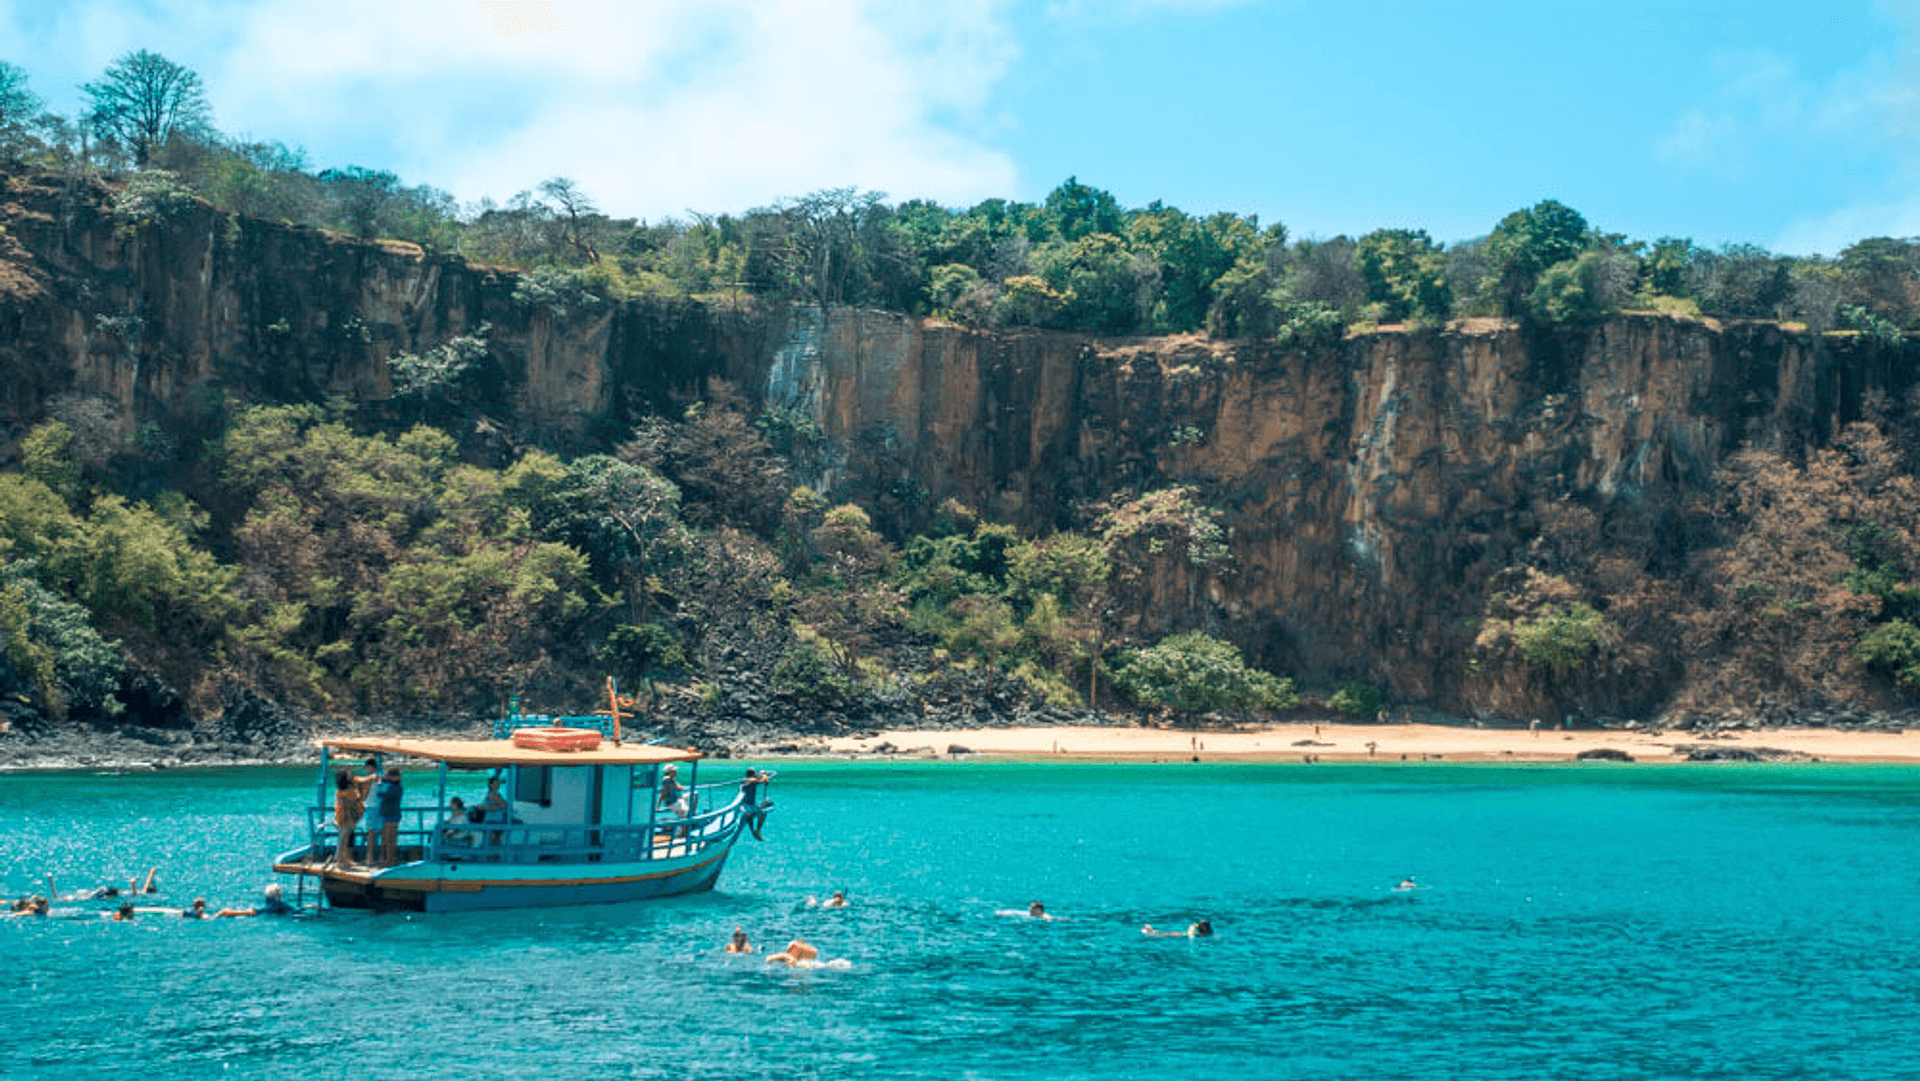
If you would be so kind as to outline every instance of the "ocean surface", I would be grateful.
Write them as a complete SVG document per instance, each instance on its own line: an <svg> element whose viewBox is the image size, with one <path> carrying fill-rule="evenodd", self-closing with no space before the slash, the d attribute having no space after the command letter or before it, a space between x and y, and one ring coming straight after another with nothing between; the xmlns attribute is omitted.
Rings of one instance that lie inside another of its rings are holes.
<svg viewBox="0 0 1920 1081"><path fill-rule="evenodd" d="M0 920L0 1077L265 1077L1060 1078L1883 1078L1920 1076L1920 768L1840 765L1308 765L805 762L781 764L765 843L742 839L715 893L654 903L439 916L335 912L293 919L103 921L108 902L56 905L54 918ZM161 904L243 905L258 898L272 856L301 842L310 771L234 770L118 775L0 775L0 886L11 896L41 889L50 870L63 892L160 867ZM736 925L766 948L800 936L849 967L792 970L721 952ZM1147 938L1141 924L1179 928L1210 918L1213 939ZM807 905L838 888L852 901L844 911ZM1060 918L1043 922L1014 915L1036 899Z"/></svg>

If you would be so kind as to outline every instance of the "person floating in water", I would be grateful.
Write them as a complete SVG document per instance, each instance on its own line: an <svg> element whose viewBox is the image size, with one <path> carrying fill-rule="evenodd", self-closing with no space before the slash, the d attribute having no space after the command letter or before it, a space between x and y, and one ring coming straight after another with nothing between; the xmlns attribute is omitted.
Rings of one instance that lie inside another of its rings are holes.
<svg viewBox="0 0 1920 1081"><path fill-rule="evenodd" d="M823 961L819 960L817 948L801 940L795 939L790 942L784 950L777 954L769 955L766 959L766 964L782 964L791 968L823 968L846 969L852 967L851 962L840 958Z"/></svg>
<svg viewBox="0 0 1920 1081"><path fill-rule="evenodd" d="M114 922L132 922L135 918L135 908L131 902L123 902L110 919Z"/></svg>
<svg viewBox="0 0 1920 1081"><path fill-rule="evenodd" d="M259 906L248 908L223 908L214 914L214 918L239 918L261 916L279 916L296 914L300 909L284 901L282 888L278 883L266 885L263 894L263 901Z"/></svg>
<svg viewBox="0 0 1920 1081"><path fill-rule="evenodd" d="M848 908L848 901L844 891L836 890L824 901L816 901L811 895L808 900L808 907L835 908Z"/></svg>
<svg viewBox="0 0 1920 1081"><path fill-rule="evenodd" d="M1051 914L1047 913L1041 901L1035 900L1030 905L1027 913L1030 918L1047 920L1051 920L1054 918Z"/></svg>
<svg viewBox="0 0 1920 1081"><path fill-rule="evenodd" d="M1392 888L1397 892L1403 892L1416 890L1421 888L1415 881L1414 876L1410 875L1404 878Z"/></svg>
<svg viewBox="0 0 1920 1081"><path fill-rule="evenodd" d="M50 905L48 898L39 895L35 895L16 902L10 915L14 917L43 917L49 915Z"/></svg>
<svg viewBox="0 0 1920 1081"><path fill-rule="evenodd" d="M1214 933L1209 919L1201 919L1192 924L1184 931L1169 931L1156 929L1150 924L1143 925L1141 932L1144 936L1157 937L1187 937L1192 938L1211 937Z"/></svg>
<svg viewBox="0 0 1920 1081"><path fill-rule="evenodd" d="M207 917L207 903L205 897L196 897L190 907L180 913L182 917L192 919L203 919Z"/></svg>
<svg viewBox="0 0 1920 1081"><path fill-rule="evenodd" d="M725 949L727 953L736 954L749 954L756 951L750 943L747 935L742 928L736 927Z"/></svg>

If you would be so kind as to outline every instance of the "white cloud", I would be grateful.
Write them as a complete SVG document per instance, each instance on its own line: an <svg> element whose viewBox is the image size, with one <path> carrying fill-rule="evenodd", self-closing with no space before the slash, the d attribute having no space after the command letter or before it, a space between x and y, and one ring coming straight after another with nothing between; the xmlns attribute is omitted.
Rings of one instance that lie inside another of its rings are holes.
<svg viewBox="0 0 1920 1081"><path fill-rule="evenodd" d="M567 21L566 32L550 37L504 37L473 0L431 5L372 0L268 5L242 17L223 68L204 72L223 128L313 146L318 165L339 164L329 146L388 144L388 157L363 152L356 163L392 168L408 180L446 187L464 200L507 197L553 175L573 176L610 212L656 218L693 209L734 211L824 187L849 185L960 203L1014 189L1013 159L986 139L993 123L980 115L1017 52L995 6L894 10L882 4L661 0L647 4L553 0L553 14Z"/></svg>

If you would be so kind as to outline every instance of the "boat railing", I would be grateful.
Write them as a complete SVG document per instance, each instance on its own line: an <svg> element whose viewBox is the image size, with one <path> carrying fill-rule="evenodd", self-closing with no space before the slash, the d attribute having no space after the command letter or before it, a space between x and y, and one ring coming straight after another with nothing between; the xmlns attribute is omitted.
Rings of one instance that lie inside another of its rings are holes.
<svg viewBox="0 0 1920 1081"><path fill-rule="evenodd" d="M712 810L681 817L662 812L653 823L608 824L508 822L491 815L481 822L447 820L445 809L428 806L405 807L396 848L419 852L423 858L513 863L560 862L630 862L689 855L730 839L739 823L740 807L737 796ZM309 807L308 820L315 855L337 847L339 838L330 807ZM725 785L702 785L702 789L730 787Z"/></svg>

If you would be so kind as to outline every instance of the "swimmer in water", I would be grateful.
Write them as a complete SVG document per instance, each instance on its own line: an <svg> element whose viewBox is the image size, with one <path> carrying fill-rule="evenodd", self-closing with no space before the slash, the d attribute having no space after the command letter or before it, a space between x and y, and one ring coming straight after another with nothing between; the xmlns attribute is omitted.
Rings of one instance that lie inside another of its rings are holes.
<svg viewBox="0 0 1920 1081"><path fill-rule="evenodd" d="M1191 938L1210 937L1214 934L1210 920L1202 919L1190 925L1185 931L1168 931L1155 929L1150 923L1142 926L1141 933L1146 936L1153 937L1187 937Z"/></svg>
<svg viewBox="0 0 1920 1081"><path fill-rule="evenodd" d="M258 906L246 908L223 908L214 914L214 918L240 918L266 915L274 916L295 914L300 910L284 901L282 888L278 883L267 885L263 892L263 902Z"/></svg>
<svg viewBox="0 0 1920 1081"><path fill-rule="evenodd" d="M726 952L736 954L749 954L755 952L754 948L750 943L746 934L742 928L736 927L726 947Z"/></svg>
<svg viewBox="0 0 1920 1081"><path fill-rule="evenodd" d="M135 909L131 902L123 902L111 918L112 922L132 922L135 917Z"/></svg>
<svg viewBox="0 0 1920 1081"><path fill-rule="evenodd" d="M808 900L809 907L835 908L843 908L848 907L848 902L844 891L835 890L826 901L817 902L810 896Z"/></svg>
<svg viewBox="0 0 1920 1081"><path fill-rule="evenodd" d="M1421 888L1416 883L1413 876L1409 875L1399 882L1393 889L1400 892L1411 891Z"/></svg>
<svg viewBox="0 0 1920 1081"><path fill-rule="evenodd" d="M1037 900L1031 903L1028 910L1028 914L1029 918L1038 919L1051 920L1055 917L1045 911L1043 903Z"/></svg>

